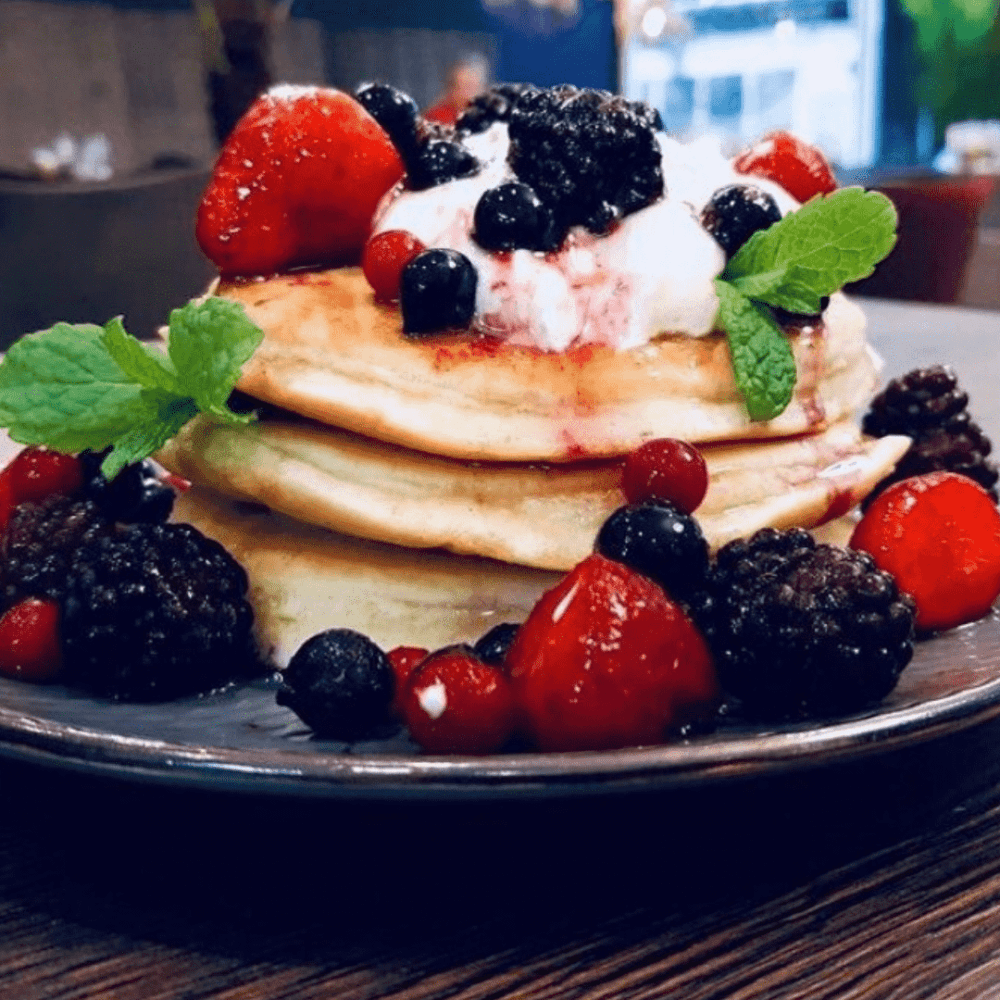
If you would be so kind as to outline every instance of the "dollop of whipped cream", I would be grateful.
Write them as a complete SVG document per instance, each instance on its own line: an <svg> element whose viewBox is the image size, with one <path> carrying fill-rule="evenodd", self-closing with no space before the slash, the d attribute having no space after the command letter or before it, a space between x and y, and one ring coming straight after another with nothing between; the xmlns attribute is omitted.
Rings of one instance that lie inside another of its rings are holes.
<svg viewBox="0 0 1000 1000"><path fill-rule="evenodd" d="M476 175L420 191L407 191L402 184L387 195L376 213L373 231L408 230L428 248L456 249L469 259L479 274L473 328L511 343L555 352L583 344L604 344L619 350L640 347L664 332L701 336L713 331L718 307L713 281L724 269L725 253L699 222L701 210L719 188L738 183L752 184L772 194L783 215L799 205L785 190L765 179L738 174L711 137L685 144L658 132L665 186L663 198L619 221L607 235L597 237L582 227L573 227L559 250L546 253L522 249L497 253L480 248L473 237L475 207L483 192L515 177L507 162L509 143L506 125L498 122L482 133L462 140L483 165Z"/></svg>

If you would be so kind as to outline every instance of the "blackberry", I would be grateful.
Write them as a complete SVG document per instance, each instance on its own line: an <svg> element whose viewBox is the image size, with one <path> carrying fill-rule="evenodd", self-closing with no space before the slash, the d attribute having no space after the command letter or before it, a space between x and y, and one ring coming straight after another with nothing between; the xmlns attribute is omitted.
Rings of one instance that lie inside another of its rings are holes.
<svg viewBox="0 0 1000 1000"><path fill-rule="evenodd" d="M477 134L485 131L496 122L505 122L509 120L511 113L521 96L533 88L526 84L512 83L503 83L494 86L484 93L473 98L456 121L455 130L460 134Z"/></svg>
<svg viewBox="0 0 1000 1000"><path fill-rule="evenodd" d="M603 233L614 220L649 205L662 196L664 188L660 151L651 114L646 107L600 91L560 87L527 90L512 108L509 122L510 148L507 159L517 178L531 186L554 215L560 238L570 226L581 225Z"/></svg>
<svg viewBox="0 0 1000 1000"><path fill-rule="evenodd" d="M359 85L354 92L355 98L386 132L404 159L416 149L420 116L418 105L410 96L392 86L377 82L370 82Z"/></svg>
<svg viewBox="0 0 1000 1000"><path fill-rule="evenodd" d="M498 251L522 248L533 250L552 250L558 246L553 218L529 185L517 181L505 183L484 192L477 203L474 214L474 238L484 249Z"/></svg>
<svg viewBox="0 0 1000 1000"><path fill-rule="evenodd" d="M291 709L319 736L345 740L357 739L372 734L388 717L395 690L395 676L387 656L375 643L360 633L347 629L333 629L313 636L296 652L282 675L282 684L277 694L277 703Z"/></svg>
<svg viewBox="0 0 1000 1000"><path fill-rule="evenodd" d="M754 186L738 184L718 189L702 210L700 218L701 224L723 249L727 259L731 258L749 239L755 232L762 230L781 220L781 213L774 199L767 193Z"/></svg>
<svg viewBox="0 0 1000 1000"><path fill-rule="evenodd" d="M477 282L477 273L468 258L456 251L444 249L431 249L417 255L402 271L400 281L400 301L404 332L410 335L418 335L450 329L467 327L474 313Z"/></svg>
<svg viewBox="0 0 1000 1000"><path fill-rule="evenodd" d="M473 646L473 652L481 661L494 666L501 666L520 626L518 623L500 623L486 632Z"/></svg>
<svg viewBox="0 0 1000 1000"><path fill-rule="evenodd" d="M82 452L79 457L83 470L83 495L96 502L105 516L112 520L131 522L143 521L152 523L166 521L171 514L175 497L174 491L158 479L154 465L148 460L130 464L123 469L109 482L101 471L101 465L108 451L97 453L89 451Z"/></svg>
<svg viewBox="0 0 1000 1000"><path fill-rule="evenodd" d="M817 543L804 529L765 529L721 548L707 580L711 600L692 611L711 646L723 690L741 700L747 715L765 720L820 718L856 711L879 701L891 691L911 657L915 608L910 596L900 593L892 576L877 569L868 553Z"/></svg>
<svg viewBox="0 0 1000 1000"><path fill-rule="evenodd" d="M115 700L160 701L210 690L256 668L251 632L253 613L246 598L247 574L222 546L186 524L117 523L84 538L73 551L62 599L61 627L66 683Z"/></svg>
<svg viewBox="0 0 1000 1000"><path fill-rule="evenodd" d="M3 539L4 557L0 562L3 607L7 608L27 597L46 598L62 602L65 596L72 560L79 546L111 530L111 523L94 500L52 495L41 500L19 504L13 510Z"/></svg>
<svg viewBox="0 0 1000 1000"><path fill-rule="evenodd" d="M704 586L709 566L708 545L696 520L666 500L649 500L619 508L604 523L598 533L595 548L598 553L627 565L660 584L673 599L685 602Z"/></svg>
<svg viewBox="0 0 1000 1000"><path fill-rule="evenodd" d="M413 153L408 155L402 150L407 172L407 186L412 190L424 190L454 180L471 176L478 172L480 164L474 154L459 142L452 139L432 137L419 143Z"/></svg>
<svg viewBox="0 0 1000 1000"><path fill-rule="evenodd" d="M916 369L888 383L885 389L873 399L862 423L863 432L878 437L890 434L903 434L912 438L911 446L890 475L880 482L865 501L865 506L889 485L900 480L934 471L951 471L965 475L984 487L996 503L998 499L997 483L1000 476L996 463L988 459L992 449L991 441L967 413L968 395L960 388L955 372L946 366L936 365L927 368Z"/></svg>

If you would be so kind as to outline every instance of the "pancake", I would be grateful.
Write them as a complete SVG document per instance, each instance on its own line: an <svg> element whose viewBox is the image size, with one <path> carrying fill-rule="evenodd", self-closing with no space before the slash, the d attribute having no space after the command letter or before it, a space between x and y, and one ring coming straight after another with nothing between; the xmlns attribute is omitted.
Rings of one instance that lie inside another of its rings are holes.
<svg viewBox="0 0 1000 1000"><path fill-rule="evenodd" d="M393 546L337 534L194 487L178 497L173 520L190 523L225 546L245 568L250 580L248 597L255 610L255 634L261 650L278 667L285 667L292 655L307 638L329 628L351 628L364 633L386 650L398 645L418 645L433 649L459 641L474 641L500 621L523 621L539 596L559 580L558 574L482 559Z"/></svg>
<svg viewBox="0 0 1000 1000"><path fill-rule="evenodd" d="M642 347L621 351L598 345L574 347L565 352L548 352L459 333L416 338L403 336L399 309L377 304L363 275L357 267L289 274L258 281L218 284L215 293L243 304L251 318L265 330L265 340L246 366L238 387L253 396L321 422L379 440L448 457L488 461L564 461L624 455L652 437L677 437L697 444L714 441L771 439L819 430L851 415L868 400L876 381L875 365L865 340L863 312L839 293L832 297L820 328L790 334L798 370L796 394L786 410L770 422L751 422L734 382L727 343L721 333L698 337L664 334Z"/></svg>
<svg viewBox="0 0 1000 1000"><path fill-rule="evenodd" d="M545 569L568 570L588 554L601 523L626 500L620 490L621 466L618 460L569 464L473 463L421 453L314 423L267 420L245 426L223 425L201 417L184 428L157 456L166 467L183 477L233 497L261 503L299 521L347 534L420 549L437 548ZM696 516L712 548L768 525L811 527L854 506L891 470L910 442L906 437L863 439L854 423L843 420L821 433L784 440L705 446L703 452L711 475L708 493Z"/></svg>
<svg viewBox="0 0 1000 1000"><path fill-rule="evenodd" d="M256 637L261 651L282 669L306 638L329 628L349 628L362 632L386 650L403 644L435 649L457 642L473 642L497 623L524 621L540 595L557 583L561 574L431 550L411 549L340 535L226 497L196 486L180 496L175 507L175 520L190 523L225 546L246 569L250 580L248 597L254 609ZM839 518L816 531L818 539L844 543L854 524L847 518Z"/></svg>

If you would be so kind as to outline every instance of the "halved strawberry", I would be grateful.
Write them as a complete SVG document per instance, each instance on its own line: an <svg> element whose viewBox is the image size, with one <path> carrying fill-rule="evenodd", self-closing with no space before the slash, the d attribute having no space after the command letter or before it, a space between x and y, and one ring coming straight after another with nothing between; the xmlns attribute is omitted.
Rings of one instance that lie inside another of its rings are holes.
<svg viewBox="0 0 1000 1000"><path fill-rule="evenodd" d="M333 89L282 85L259 97L237 124L224 145L198 211L196 234L200 247L225 276L266 274L300 265L357 263L370 230L371 218L383 194L402 176L403 164L388 135L352 96Z"/></svg>
<svg viewBox="0 0 1000 1000"><path fill-rule="evenodd" d="M733 164L735 170L740 173L764 177L784 187L794 198L803 203L818 194L827 194L837 189L837 183L829 164L821 151L787 132L777 131L764 137L748 151L737 157Z"/></svg>
<svg viewBox="0 0 1000 1000"><path fill-rule="evenodd" d="M945 629L983 617L1000 594L1000 513L987 492L971 479L954 472L935 472L894 483L877 496L852 534L851 547L869 552L879 567L893 575L900 590L910 594L917 605L916 628L922 632Z"/></svg>
<svg viewBox="0 0 1000 1000"><path fill-rule="evenodd" d="M528 733L542 750L604 749L663 742L669 731L712 711L720 693L710 654L699 631L679 606L670 600L658 585L624 565L597 554L588 557L540 599L517 634L505 660Z"/></svg>

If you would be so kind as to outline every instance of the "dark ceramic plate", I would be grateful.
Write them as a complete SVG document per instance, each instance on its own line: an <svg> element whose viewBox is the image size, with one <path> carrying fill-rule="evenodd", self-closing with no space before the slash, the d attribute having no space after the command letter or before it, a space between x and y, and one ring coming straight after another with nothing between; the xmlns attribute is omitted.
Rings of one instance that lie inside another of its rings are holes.
<svg viewBox="0 0 1000 1000"><path fill-rule="evenodd" d="M202 698L151 706L105 703L57 687L36 686L0 679L0 754L26 761L139 780L255 793L367 798L536 796L638 791L759 776L870 755L942 737L1000 715L1000 613L996 610L983 620L921 643L895 691L875 711L833 722L762 729L729 724L712 733L669 745L609 752L545 754L522 753L484 757L433 757L422 754L403 734L351 745L313 739L292 713L276 705L272 683L239 687Z"/></svg>

